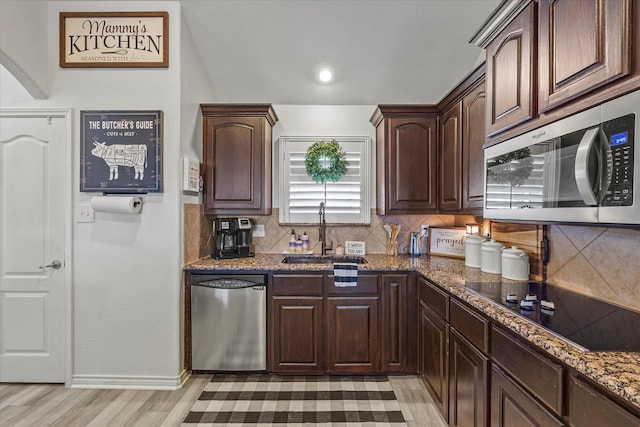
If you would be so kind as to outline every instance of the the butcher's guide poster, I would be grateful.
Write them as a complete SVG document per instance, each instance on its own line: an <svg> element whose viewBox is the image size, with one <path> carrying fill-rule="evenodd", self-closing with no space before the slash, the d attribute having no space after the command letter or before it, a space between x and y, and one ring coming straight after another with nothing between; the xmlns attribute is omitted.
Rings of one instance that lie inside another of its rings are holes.
<svg viewBox="0 0 640 427"><path fill-rule="evenodd" d="M120 193L133 193L162 192L162 111L81 111L80 191L87 192Z"/></svg>

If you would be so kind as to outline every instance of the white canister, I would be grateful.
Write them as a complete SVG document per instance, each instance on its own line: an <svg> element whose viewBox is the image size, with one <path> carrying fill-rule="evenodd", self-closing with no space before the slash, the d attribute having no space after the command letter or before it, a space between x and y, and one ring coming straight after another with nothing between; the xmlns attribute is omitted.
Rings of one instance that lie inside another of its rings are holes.
<svg viewBox="0 0 640 427"><path fill-rule="evenodd" d="M465 264L467 267L480 268L481 266L481 244L487 240L485 237L477 235L467 235L465 241Z"/></svg>
<svg viewBox="0 0 640 427"><path fill-rule="evenodd" d="M481 271L494 274L501 274L502 270L502 252L505 247L505 245L492 239L490 241L486 241L481 244Z"/></svg>
<svg viewBox="0 0 640 427"><path fill-rule="evenodd" d="M530 265L528 255L522 250L517 248L516 246L513 246L509 249L504 249L502 252L502 277L513 280L529 280Z"/></svg>

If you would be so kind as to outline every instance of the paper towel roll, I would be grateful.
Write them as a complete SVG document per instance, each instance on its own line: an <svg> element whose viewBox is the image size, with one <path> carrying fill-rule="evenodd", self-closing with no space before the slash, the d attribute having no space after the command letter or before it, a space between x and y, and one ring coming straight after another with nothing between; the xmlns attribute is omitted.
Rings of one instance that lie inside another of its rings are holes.
<svg viewBox="0 0 640 427"><path fill-rule="evenodd" d="M139 197L129 197L107 196L97 196L92 198L91 203L92 209L97 212L120 213L136 214L141 212L142 206L142 199Z"/></svg>

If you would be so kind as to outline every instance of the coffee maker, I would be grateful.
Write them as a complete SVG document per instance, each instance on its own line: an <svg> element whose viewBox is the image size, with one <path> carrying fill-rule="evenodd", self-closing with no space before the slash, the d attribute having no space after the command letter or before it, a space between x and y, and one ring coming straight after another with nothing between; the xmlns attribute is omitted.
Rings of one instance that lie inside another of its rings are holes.
<svg viewBox="0 0 640 427"><path fill-rule="evenodd" d="M214 221L215 245L213 256L216 259L251 257L256 255L250 251L250 245L251 221L247 218L216 218Z"/></svg>

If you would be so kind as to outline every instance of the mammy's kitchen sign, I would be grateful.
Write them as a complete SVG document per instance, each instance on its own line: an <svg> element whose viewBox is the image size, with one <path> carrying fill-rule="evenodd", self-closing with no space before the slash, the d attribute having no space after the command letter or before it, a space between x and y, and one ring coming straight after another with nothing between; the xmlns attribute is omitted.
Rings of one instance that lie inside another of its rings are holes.
<svg viewBox="0 0 640 427"><path fill-rule="evenodd" d="M168 67L168 12L60 12L60 67Z"/></svg>

